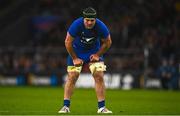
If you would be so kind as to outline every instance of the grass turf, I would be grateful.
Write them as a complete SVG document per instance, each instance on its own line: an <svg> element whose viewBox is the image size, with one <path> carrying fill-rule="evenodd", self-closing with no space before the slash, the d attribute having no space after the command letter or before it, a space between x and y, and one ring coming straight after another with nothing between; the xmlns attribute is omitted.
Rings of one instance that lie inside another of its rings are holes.
<svg viewBox="0 0 180 116"><path fill-rule="evenodd" d="M113 111L113 115L176 115L180 115L180 91L173 91L151 90L132 90L128 91L118 90L106 90L106 105L109 109ZM24 115L22 114L34 115L34 114L38 115L42 114L47 115L57 115L57 112L63 103L63 89L58 87L4 87L0 86L0 115ZM96 95L95 94L94 89L78 89L76 88L73 95L71 103L71 115L96 115L97 109Z"/></svg>

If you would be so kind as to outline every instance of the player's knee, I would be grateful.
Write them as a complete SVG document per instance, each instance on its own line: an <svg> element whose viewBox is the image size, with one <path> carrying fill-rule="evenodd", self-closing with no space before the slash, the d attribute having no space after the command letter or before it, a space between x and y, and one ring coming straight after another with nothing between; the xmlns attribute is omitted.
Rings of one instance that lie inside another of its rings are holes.
<svg viewBox="0 0 180 116"><path fill-rule="evenodd" d="M77 79L73 78L68 78L67 81L70 85L74 85L75 84Z"/></svg>
<svg viewBox="0 0 180 116"><path fill-rule="evenodd" d="M94 78L96 83L99 83L104 82L103 75L105 74L102 72L95 72L93 75Z"/></svg>
<svg viewBox="0 0 180 116"><path fill-rule="evenodd" d="M69 75L68 76L67 81L71 83L75 83L77 80L79 76L79 73L77 72L71 72L67 74Z"/></svg>

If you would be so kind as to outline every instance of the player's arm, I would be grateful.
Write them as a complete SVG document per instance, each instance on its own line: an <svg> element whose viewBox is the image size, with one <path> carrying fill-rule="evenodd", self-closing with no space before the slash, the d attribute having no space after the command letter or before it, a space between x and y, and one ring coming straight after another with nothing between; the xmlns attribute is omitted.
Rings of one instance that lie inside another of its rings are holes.
<svg viewBox="0 0 180 116"><path fill-rule="evenodd" d="M68 31L66 37L65 42L65 46L69 54L72 58L72 59L76 59L77 57L77 56L74 51L72 46L73 40L74 39L69 33Z"/></svg>
<svg viewBox="0 0 180 116"><path fill-rule="evenodd" d="M110 48L112 43L111 37L109 34L108 37L105 39L100 39L102 40L102 44L100 49L99 50L96 54L91 55L90 59L92 60L90 61L99 61L99 57L103 55L105 52L106 54L106 51Z"/></svg>
<svg viewBox="0 0 180 116"><path fill-rule="evenodd" d="M110 35L105 39L102 39L102 44L100 50L96 53L99 57L103 55L105 53L106 53L107 50L111 47L112 41Z"/></svg>
<svg viewBox="0 0 180 116"><path fill-rule="evenodd" d="M72 58L73 62L75 66L79 66L83 64L83 61L77 57L76 53L74 51L72 46L73 40L74 39L69 33L68 31L66 37L65 42L65 46L67 50L67 51Z"/></svg>

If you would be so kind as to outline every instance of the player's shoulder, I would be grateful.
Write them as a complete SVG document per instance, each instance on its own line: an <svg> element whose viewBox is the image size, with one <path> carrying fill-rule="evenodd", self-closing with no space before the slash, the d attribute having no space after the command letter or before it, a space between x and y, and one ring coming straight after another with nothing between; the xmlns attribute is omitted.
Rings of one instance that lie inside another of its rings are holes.
<svg viewBox="0 0 180 116"><path fill-rule="evenodd" d="M83 18L81 17L76 19L72 22L75 24L82 24L83 22Z"/></svg>
<svg viewBox="0 0 180 116"><path fill-rule="evenodd" d="M98 24L102 24L103 22L103 21L97 18L96 19L96 23Z"/></svg>
<svg viewBox="0 0 180 116"><path fill-rule="evenodd" d="M96 27L99 28L106 28L107 27L104 22L97 18L96 21Z"/></svg>

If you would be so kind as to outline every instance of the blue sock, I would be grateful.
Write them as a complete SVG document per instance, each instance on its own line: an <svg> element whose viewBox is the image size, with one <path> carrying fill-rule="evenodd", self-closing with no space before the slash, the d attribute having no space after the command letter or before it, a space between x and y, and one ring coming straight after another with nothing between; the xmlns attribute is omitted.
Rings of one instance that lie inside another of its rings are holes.
<svg viewBox="0 0 180 116"><path fill-rule="evenodd" d="M99 101L98 104L98 108L106 107L105 106L105 100L101 101Z"/></svg>
<svg viewBox="0 0 180 116"><path fill-rule="evenodd" d="M64 101L64 106L65 106L69 107L70 105L70 100L66 99Z"/></svg>

